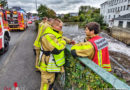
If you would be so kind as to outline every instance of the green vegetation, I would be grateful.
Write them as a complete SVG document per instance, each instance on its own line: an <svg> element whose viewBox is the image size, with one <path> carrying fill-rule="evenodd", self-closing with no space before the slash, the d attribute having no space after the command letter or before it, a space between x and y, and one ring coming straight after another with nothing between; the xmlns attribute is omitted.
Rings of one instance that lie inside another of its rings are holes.
<svg viewBox="0 0 130 90"><path fill-rule="evenodd" d="M103 82L105 81L100 78L102 77L100 77L90 69L86 67L76 59L74 59L71 55L71 54L66 51L66 62L65 67L66 75L65 79L66 77L65 84L65 90L68 90L73 88L73 90L84 90L88 89L89 90L89 89L93 90L91 89L96 90L103 90L103 88L113 88L112 85L108 84L109 83Z"/></svg>
<svg viewBox="0 0 130 90"><path fill-rule="evenodd" d="M56 18L56 14L54 10L51 9L46 6L41 4L38 8L37 11L38 11L38 15L40 18L40 20L36 21L35 20L36 32L38 29L38 25L42 20L43 17L54 18ZM37 14L32 15L35 16L37 16Z"/></svg>
<svg viewBox="0 0 130 90"><path fill-rule="evenodd" d="M88 6L82 6L79 8L79 12L78 16L70 16L70 14L65 14L63 18L60 18L65 22L81 22L80 26L84 27L87 23L92 22L96 22L100 24L101 25L101 29L106 29L107 25L105 24L103 20L103 16L100 15L100 9L95 8Z"/></svg>
<svg viewBox="0 0 130 90"><path fill-rule="evenodd" d="M41 19L42 17L55 18L56 16L56 14L54 10L50 9L46 6L45 5L41 5L39 6L37 12L38 10L38 15Z"/></svg>
<svg viewBox="0 0 130 90"><path fill-rule="evenodd" d="M0 3L3 7L5 9L9 8L8 7L7 2L7 0L1 0Z"/></svg>

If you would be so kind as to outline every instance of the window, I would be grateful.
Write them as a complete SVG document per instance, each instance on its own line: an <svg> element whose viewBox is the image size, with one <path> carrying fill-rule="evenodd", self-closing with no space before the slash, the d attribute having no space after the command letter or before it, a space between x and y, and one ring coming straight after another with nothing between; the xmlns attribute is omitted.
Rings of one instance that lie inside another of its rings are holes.
<svg viewBox="0 0 130 90"><path fill-rule="evenodd" d="M130 8L129 4L127 7L127 10L129 10Z"/></svg>
<svg viewBox="0 0 130 90"><path fill-rule="evenodd" d="M115 19L115 14L114 17Z"/></svg>
<svg viewBox="0 0 130 90"><path fill-rule="evenodd" d="M127 28L130 28L130 22L127 22Z"/></svg>
<svg viewBox="0 0 130 90"><path fill-rule="evenodd" d="M120 10L121 12L122 10L122 5Z"/></svg>
<svg viewBox="0 0 130 90"><path fill-rule="evenodd" d="M117 4L117 0L115 0L115 6Z"/></svg>
<svg viewBox="0 0 130 90"><path fill-rule="evenodd" d="M124 12L125 10L125 5L124 7Z"/></svg>
<svg viewBox="0 0 130 90"><path fill-rule="evenodd" d="M121 7L118 7L118 12L120 8Z"/></svg>
<svg viewBox="0 0 130 90"><path fill-rule="evenodd" d="M119 21L119 22L118 26L121 27L123 27L123 21Z"/></svg>
<svg viewBox="0 0 130 90"><path fill-rule="evenodd" d="M120 0L117 0L117 4L119 1Z"/></svg>
<svg viewBox="0 0 130 90"><path fill-rule="evenodd" d="M130 9L129 8L128 4L126 10Z"/></svg>
<svg viewBox="0 0 130 90"><path fill-rule="evenodd" d="M109 14L109 20L111 16Z"/></svg>
<svg viewBox="0 0 130 90"><path fill-rule="evenodd" d="M114 0L113 6L114 4L115 6L116 0Z"/></svg>

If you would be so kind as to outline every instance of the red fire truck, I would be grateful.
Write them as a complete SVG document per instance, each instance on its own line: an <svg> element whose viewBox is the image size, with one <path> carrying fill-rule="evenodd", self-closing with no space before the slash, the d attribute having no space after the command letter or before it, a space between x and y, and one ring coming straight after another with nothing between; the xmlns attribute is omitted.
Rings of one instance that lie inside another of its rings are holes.
<svg viewBox="0 0 130 90"><path fill-rule="evenodd" d="M8 23L6 19L6 15L4 11L1 9L0 10L0 54L2 54L7 51L9 46L10 36L9 30Z"/></svg>
<svg viewBox="0 0 130 90"><path fill-rule="evenodd" d="M6 11L6 15L9 25L10 30L25 30L27 27L27 21L26 12L22 9L18 7L13 7L10 11Z"/></svg>

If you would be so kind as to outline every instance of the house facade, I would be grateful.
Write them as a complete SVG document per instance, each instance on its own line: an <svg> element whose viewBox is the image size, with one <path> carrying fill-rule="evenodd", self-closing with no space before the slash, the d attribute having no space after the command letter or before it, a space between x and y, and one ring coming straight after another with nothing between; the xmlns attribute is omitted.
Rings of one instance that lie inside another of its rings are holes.
<svg viewBox="0 0 130 90"><path fill-rule="evenodd" d="M109 26L110 27L115 26L113 25L117 25L117 23L119 19L118 17L126 15L130 13L130 0L107 0L107 1L101 4L100 6L101 6L100 10L100 14L104 16L104 20ZM126 23L128 21L126 20L124 21L123 19L123 23ZM116 19L117 17L118 19L118 20Z"/></svg>

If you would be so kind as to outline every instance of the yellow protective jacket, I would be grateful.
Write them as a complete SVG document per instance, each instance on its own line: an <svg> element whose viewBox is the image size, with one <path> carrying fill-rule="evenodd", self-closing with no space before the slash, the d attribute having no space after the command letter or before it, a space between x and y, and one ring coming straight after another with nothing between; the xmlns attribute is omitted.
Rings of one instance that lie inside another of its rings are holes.
<svg viewBox="0 0 130 90"><path fill-rule="evenodd" d="M60 36L59 32L58 32L54 30L53 29L53 28L48 27L45 31L43 36L41 38L41 46L43 50L44 53L41 55L41 62L40 60L41 64L39 69L42 71L46 71L50 69L47 69L50 63L49 60L50 62L50 56L51 54L54 58L55 59L59 59L59 60L55 60L56 65L53 65L55 69L55 66L57 66L56 69L61 72L62 72L64 71L63 66L64 62L65 63L64 61L65 59L64 54L64 50L66 45L66 41L68 43L70 43L71 40L65 37L62 37L62 33ZM62 62L62 63L59 62L60 59ZM56 34L52 34L52 32L54 33ZM63 61L62 59L63 59L64 59ZM52 71L51 69L50 71Z"/></svg>

